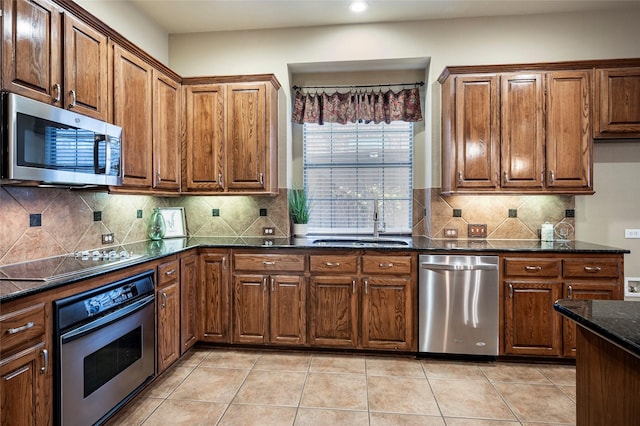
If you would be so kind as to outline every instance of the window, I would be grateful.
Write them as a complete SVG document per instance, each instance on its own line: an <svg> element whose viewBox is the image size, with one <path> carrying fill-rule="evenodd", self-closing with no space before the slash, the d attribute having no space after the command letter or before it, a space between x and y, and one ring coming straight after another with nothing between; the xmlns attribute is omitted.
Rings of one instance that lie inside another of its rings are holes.
<svg viewBox="0 0 640 426"><path fill-rule="evenodd" d="M309 232L321 234L331 233L360 234L369 234L373 232L373 220L374 202L378 202L380 232L410 235L412 227L412 176L413 124L408 122L393 122L389 124L351 123L343 125L334 123L316 124L304 124L304 186L307 191L310 204Z"/></svg>

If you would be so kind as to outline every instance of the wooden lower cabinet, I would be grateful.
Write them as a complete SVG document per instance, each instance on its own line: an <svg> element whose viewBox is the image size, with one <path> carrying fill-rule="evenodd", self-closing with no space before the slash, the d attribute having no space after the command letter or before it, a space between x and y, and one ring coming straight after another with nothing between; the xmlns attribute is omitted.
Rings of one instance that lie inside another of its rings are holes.
<svg viewBox="0 0 640 426"><path fill-rule="evenodd" d="M200 258L198 297L199 303L199 313L198 340L214 343L231 343L231 286L229 270L229 252L225 251L205 251L201 253Z"/></svg>
<svg viewBox="0 0 640 426"><path fill-rule="evenodd" d="M304 277L293 275L262 275L240 274L234 276L234 321L233 342L241 343L302 345L306 343L306 289Z"/></svg>
<svg viewBox="0 0 640 426"><path fill-rule="evenodd" d="M313 346L342 347L358 347L358 294L356 277L346 276L312 276L310 280L309 321L309 343Z"/></svg>
<svg viewBox="0 0 640 426"><path fill-rule="evenodd" d="M162 372L180 357L181 351L180 330L181 326L180 307L180 285L179 262L176 260L171 260L158 266L158 272L156 296L157 314L157 373Z"/></svg>
<svg viewBox="0 0 640 426"><path fill-rule="evenodd" d="M182 355L194 345L198 339L198 300L199 258L196 253L191 253L180 257L180 312L181 324L180 329L181 341L180 354Z"/></svg>

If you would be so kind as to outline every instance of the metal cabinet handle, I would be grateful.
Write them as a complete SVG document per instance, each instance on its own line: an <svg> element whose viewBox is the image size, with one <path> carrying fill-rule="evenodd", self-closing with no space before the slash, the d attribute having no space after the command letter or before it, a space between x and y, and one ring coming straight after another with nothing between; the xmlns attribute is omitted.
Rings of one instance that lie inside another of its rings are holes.
<svg viewBox="0 0 640 426"><path fill-rule="evenodd" d="M72 108L76 106L77 99L75 90L70 90L69 95L71 96L72 100L68 107L70 107Z"/></svg>
<svg viewBox="0 0 640 426"><path fill-rule="evenodd" d="M40 369L40 373L43 374L45 374L47 372L49 364L49 354L47 349L42 349L41 352L41 354L43 358L43 365Z"/></svg>
<svg viewBox="0 0 640 426"><path fill-rule="evenodd" d="M263 265L268 266L272 266L276 264L276 262L274 261L262 261Z"/></svg>
<svg viewBox="0 0 640 426"><path fill-rule="evenodd" d="M513 298L513 285L511 284L509 284L509 297L512 298Z"/></svg>
<svg viewBox="0 0 640 426"><path fill-rule="evenodd" d="M551 170L550 173L550 184L553 184L555 181L555 175L553 170Z"/></svg>
<svg viewBox="0 0 640 426"><path fill-rule="evenodd" d="M601 270L601 268L597 266L594 267L590 266L585 266L584 269L587 272L593 273L600 272Z"/></svg>
<svg viewBox="0 0 640 426"><path fill-rule="evenodd" d="M226 262L226 257L227 256L223 257L221 263L222 261L222 269L225 270L227 269Z"/></svg>
<svg viewBox="0 0 640 426"><path fill-rule="evenodd" d="M571 285L569 285L568 288L568 298L571 299L572 299L573 295L573 290Z"/></svg>
<svg viewBox="0 0 640 426"><path fill-rule="evenodd" d="M534 265L536 266L526 266L523 268L527 271L538 271L542 270L542 267L538 265Z"/></svg>
<svg viewBox="0 0 640 426"><path fill-rule="evenodd" d="M509 183L508 171L504 171L504 184Z"/></svg>
<svg viewBox="0 0 640 426"><path fill-rule="evenodd" d="M165 271L165 275L169 276L173 275L176 271L175 269L172 269L170 270L166 272Z"/></svg>
<svg viewBox="0 0 640 426"><path fill-rule="evenodd" d="M272 292L275 291L275 281L273 277L270 280L271 286L271 290Z"/></svg>
<svg viewBox="0 0 640 426"><path fill-rule="evenodd" d="M163 299L162 304L162 308L165 309L166 307L167 298L167 294L164 292L162 292L162 297Z"/></svg>
<svg viewBox="0 0 640 426"><path fill-rule="evenodd" d="M355 294L356 292L356 281L354 280L352 280L352 293Z"/></svg>
<svg viewBox="0 0 640 426"><path fill-rule="evenodd" d="M157 173L157 183L161 183L162 179L161 177L160 170L158 170Z"/></svg>
<svg viewBox="0 0 640 426"><path fill-rule="evenodd" d="M266 291L267 287L267 277L265 277L267 276L263 277L263 291Z"/></svg>
<svg viewBox="0 0 640 426"><path fill-rule="evenodd" d="M394 264L392 263L379 263L379 268L387 269L390 268L394 267Z"/></svg>
<svg viewBox="0 0 640 426"><path fill-rule="evenodd" d="M13 328L9 328L7 331L7 333L11 335L14 334L27 330L35 326L34 322L29 322L24 325L19 327Z"/></svg>
<svg viewBox="0 0 640 426"><path fill-rule="evenodd" d="M264 185L264 175L263 173L259 173L259 181L260 185Z"/></svg>
<svg viewBox="0 0 640 426"><path fill-rule="evenodd" d="M369 285L368 284L368 280L365 280L364 283L365 290L365 294L368 294L368 289Z"/></svg>
<svg viewBox="0 0 640 426"><path fill-rule="evenodd" d="M463 181L463 176L462 171L459 171L458 176L458 184L461 185L462 185Z"/></svg>
<svg viewBox="0 0 640 426"><path fill-rule="evenodd" d="M224 182L223 175L224 174L220 173L218 175L218 182L220 187L224 189Z"/></svg>
<svg viewBox="0 0 640 426"><path fill-rule="evenodd" d="M338 267L340 266L340 262L324 262L325 266L332 267Z"/></svg>
<svg viewBox="0 0 640 426"><path fill-rule="evenodd" d="M55 83L53 87L53 91L55 92L55 96L53 97L53 101L56 103L60 101L61 99L61 86L59 83Z"/></svg>

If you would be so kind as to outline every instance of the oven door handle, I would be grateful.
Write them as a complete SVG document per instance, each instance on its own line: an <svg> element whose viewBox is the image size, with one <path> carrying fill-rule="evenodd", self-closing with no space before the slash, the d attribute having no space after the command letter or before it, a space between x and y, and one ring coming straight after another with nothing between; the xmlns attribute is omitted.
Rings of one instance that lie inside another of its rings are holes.
<svg viewBox="0 0 640 426"><path fill-rule="evenodd" d="M154 295L152 294L100 318L90 322L80 327L68 331L60 336L62 344L76 339L97 329L101 328L138 311L148 305L154 303Z"/></svg>

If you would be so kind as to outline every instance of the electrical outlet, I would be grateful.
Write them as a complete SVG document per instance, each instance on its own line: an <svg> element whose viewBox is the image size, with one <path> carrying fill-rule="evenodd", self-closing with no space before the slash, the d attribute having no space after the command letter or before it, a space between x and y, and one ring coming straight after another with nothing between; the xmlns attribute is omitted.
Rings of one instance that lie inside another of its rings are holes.
<svg viewBox="0 0 640 426"><path fill-rule="evenodd" d="M458 230L455 228L445 228L444 231L444 237L447 238L457 238L458 236Z"/></svg>
<svg viewBox="0 0 640 426"><path fill-rule="evenodd" d="M469 224L468 227L468 237L471 238L486 238L487 234L487 225L485 224Z"/></svg>
<svg viewBox="0 0 640 426"><path fill-rule="evenodd" d="M640 229L625 229L625 239L636 239L640 238Z"/></svg>
<svg viewBox="0 0 640 426"><path fill-rule="evenodd" d="M263 235L273 235L274 233L274 228L272 227L263 227Z"/></svg>
<svg viewBox="0 0 640 426"><path fill-rule="evenodd" d="M114 234L112 233L105 233L107 234L102 234L102 244L112 244L114 241Z"/></svg>

